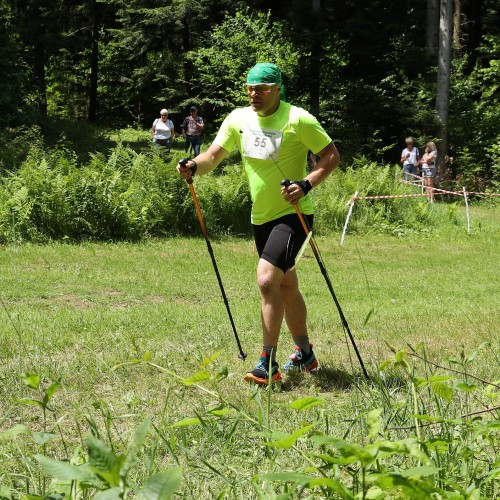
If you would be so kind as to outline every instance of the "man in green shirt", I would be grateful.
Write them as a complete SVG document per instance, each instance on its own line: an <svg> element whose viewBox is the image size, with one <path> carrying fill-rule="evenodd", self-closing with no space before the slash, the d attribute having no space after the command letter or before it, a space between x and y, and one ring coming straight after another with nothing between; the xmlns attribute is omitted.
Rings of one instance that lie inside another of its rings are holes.
<svg viewBox="0 0 500 500"><path fill-rule="evenodd" d="M299 289L294 260L307 237L293 205L297 204L311 227L313 222L313 207L309 191L327 178L339 164L340 158L335 146L316 118L304 110L286 103L279 67L269 63L258 63L248 72L246 89L250 102L250 107L236 109L227 116L211 146L185 165L178 164L177 168L182 178L189 179L194 173L203 175L213 170L235 147L240 151L249 183L252 202L252 224L256 246L260 258L257 268L257 280L261 296L261 316L263 332L263 348L261 356L255 368L245 374L244 380L267 385L270 378L275 382L281 380L276 354L281 324L285 320L297 347L283 367L284 371L316 371L318 363L309 340L306 322L307 312L305 303ZM308 150L320 157L311 171L306 172ZM288 187L279 185L284 178L295 179Z"/></svg>

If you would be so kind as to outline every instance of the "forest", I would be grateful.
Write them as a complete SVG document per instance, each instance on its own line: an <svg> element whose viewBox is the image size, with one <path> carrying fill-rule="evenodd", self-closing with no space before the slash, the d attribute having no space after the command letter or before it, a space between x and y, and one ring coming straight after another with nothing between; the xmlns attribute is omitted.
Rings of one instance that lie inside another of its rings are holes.
<svg viewBox="0 0 500 500"><path fill-rule="evenodd" d="M244 78L249 68L257 61L273 61L282 68L288 100L316 114L340 150L345 166L362 157L384 164L398 163L405 137L412 136L421 148L427 140L435 140L440 150L442 180L457 180L471 188L497 190L500 170L500 55L500 9L496 0L227 0L1 0L0 19L0 117L1 137L0 170L17 169L35 136L40 135L48 146L60 143L74 147L84 141L89 152L98 147L100 132L104 129L135 128L148 129L161 108L166 107L178 131L190 105L197 104L206 123L205 143L209 141L222 119L234 106L245 105Z"/></svg>

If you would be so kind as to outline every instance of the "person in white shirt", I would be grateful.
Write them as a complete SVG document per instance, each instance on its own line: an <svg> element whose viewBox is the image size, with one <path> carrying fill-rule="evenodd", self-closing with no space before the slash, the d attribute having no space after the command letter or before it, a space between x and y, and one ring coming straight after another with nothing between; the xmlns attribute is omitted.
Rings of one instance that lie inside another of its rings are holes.
<svg viewBox="0 0 500 500"><path fill-rule="evenodd" d="M410 181L415 180L415 176L417 175L417 167L419 163L420 158L418 148L414 147L412 138L409 137L405 139L406 144L406 148L402 151L400 163L403 165L404 180Z"/></svg>
<svg viewBox="0 0 500 500"><path fill-rule="evenodd" d="M173 122L168 118L169 113L167 109L163 108L160 112L160 118L155 119L152 126L152 139L158 150L161 148L165 148L170 151L173 138L175 137L175 130Z"/></svg>

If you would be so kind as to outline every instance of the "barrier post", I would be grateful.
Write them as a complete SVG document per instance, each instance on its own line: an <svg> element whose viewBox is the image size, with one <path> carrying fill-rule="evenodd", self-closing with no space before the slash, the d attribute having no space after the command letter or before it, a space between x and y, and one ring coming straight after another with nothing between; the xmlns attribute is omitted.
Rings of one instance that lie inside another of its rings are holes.
<svg viewBox="0 0 500 500"><path fill-rule="evenodd" d="M463 194L465 202L467 219L467 230L470 235L470 218L468 201L467 197L467 193L465 187L463 187Z"/></svg>
<svg viewBox="0 0 500 500"><path fill-rule="evenodd" d="M358 192L357 190L352 198L351 198L350 202L351 202L344 226L340 244L342 247L344 241L345 235L349 221L350 218L353 210L354 205Z"/></svg>

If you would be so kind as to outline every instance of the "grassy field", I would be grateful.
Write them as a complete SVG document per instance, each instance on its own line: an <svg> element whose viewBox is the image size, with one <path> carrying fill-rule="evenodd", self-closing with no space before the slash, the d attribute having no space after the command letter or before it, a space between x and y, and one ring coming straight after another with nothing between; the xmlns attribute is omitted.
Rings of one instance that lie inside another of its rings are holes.
<svg viewBox="0 0 500 500"><path fill-rule="evenodd" d="M478 417L482 423L499 417L498 386L480 383L474 377L493 383L500 381L499 305L500 210L474 206L471 213L472 233L467 235L465 217L463 227L444 227L429 234L404 237L348 235L341 248L339 234L317 239L335 290L373 383L363 381L358 363L343 334L337 311L310 248L297 265L302 288L309 310L310 335L322 368L317 376L288 377L275 391L257 390L242 381L243 372L253 367L261 348L259 297L255 281L256 254L251 240L226 238L211 241L238 332L248 359L242 363L203 238L156 240L138 244L14 245L0 248L0 487L42 495L49 487L32 455L36 453L66 461L82 448L89 433L100 438L118 453L124 452L134 430L149 416L152 430L129 477L130 484L142 484L151 474L181 465L184 474L178 490L182 498L275 498L296 498L298 484L257 474L297 471L320 475L313 436L335 436L368 446L377 438L395 441L426 432L421 438L436 469L423 479L457 492L446 481L467 488L478 476L500 467L498 427L491 427L492 441L483 436L481 450L471 425L458 423L430 428L415 422L415 413L442 419L455 418L496 407ZM409 451L394 458L377 458L376 467L353 461L349 469L336 460L328 474L360 498L400 498L396 494L377 497L378 480L367 481L364 472L377 468L377 474L414 465ZM36 444L25 435L12 437L5 433L19 424L56 434L48 443ZM54 380L61 384L44 413L40 404L19 404L19 398L40 398ZM476 488L484 499L500 493L498 479L492 478ZM309 487L315 498L351 498L325 486ZM284 329L277 357L282 364L294 348ZM21 374L37 374L42 378L38 389L29 388ZM299 411L288 406L306 397L315 403ZM282 435L294 436L290 446L276 445ZM381 426L370 424L369 410L376 410ZM460 374L436 367L433 363L459 370ZM410 355L412 347L427 362ZM441 448L428 445L439 437ZM323 456L332 447L321 443ZM409 494L404 498L431 498Z"/></svg>

